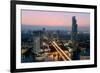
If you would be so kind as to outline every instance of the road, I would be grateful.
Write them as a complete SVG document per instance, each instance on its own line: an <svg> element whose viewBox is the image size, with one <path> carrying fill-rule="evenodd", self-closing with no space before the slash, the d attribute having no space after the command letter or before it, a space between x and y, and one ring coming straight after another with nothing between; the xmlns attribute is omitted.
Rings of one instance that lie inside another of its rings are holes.
<svg viewBox="0 0 100 73"><path fill-rule="evenodd" d="M66 52L62 50L55 41L52 41L51 44L56 50L60 55L64 61L69 61L67 60L71 61L70 57L65 53ZM67 53L69 53L68 50Z"/></svg>

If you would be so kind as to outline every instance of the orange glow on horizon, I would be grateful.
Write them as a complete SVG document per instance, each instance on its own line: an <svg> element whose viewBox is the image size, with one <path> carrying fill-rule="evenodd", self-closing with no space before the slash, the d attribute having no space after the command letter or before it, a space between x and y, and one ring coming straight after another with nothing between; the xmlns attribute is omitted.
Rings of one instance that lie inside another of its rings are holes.
<svg viewBox="0 0 100 73"><path fill-rule="evenodd" d="M72 24L72 16L76 16L78 26L81 27L86 27L90 25L90 15L87 13L78 13L64 12L51 12L45 11L47 12L43 11L22 11L21 23L22 25L26 25L41 26L65 26L63 27L67 26L71 26Z"/></svg>

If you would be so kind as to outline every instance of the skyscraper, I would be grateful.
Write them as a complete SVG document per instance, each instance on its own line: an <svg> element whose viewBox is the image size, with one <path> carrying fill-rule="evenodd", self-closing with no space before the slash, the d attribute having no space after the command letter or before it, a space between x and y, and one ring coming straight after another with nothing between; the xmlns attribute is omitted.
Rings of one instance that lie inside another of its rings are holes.
<svg viewBox="0 0 100 73"><path fill-rule="evenodd" d="M77 27L77 21L75 16L73 16L72 19L72 32L71 37L73 50L73 54L72 59L74 60L78 60L79 58L79 54L77 44L77 30L78 32Z"/></svg>
<svg viewBox="0 0 100 73"><path fill-rule="evenodd" d="M72 33L71 38L72 42L75 42L77 38L77 21L75 16L73 16L72 19Z"/></svg>
<svg viewBox="0 0 100 73"><path fill-rule="evenodd" d="M34 39L33 45L34 43L33 47L33 51L35 54L39 54L40 50L41 52L40 43L40 37L36 36L37 37L34 37L33 41Z"/></svg>

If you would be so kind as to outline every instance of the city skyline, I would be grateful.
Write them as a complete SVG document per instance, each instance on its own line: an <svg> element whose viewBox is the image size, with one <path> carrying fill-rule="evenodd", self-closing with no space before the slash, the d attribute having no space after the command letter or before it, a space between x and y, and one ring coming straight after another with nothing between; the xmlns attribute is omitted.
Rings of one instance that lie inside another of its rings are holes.
<svg viewBox="0 0 100 73"><path fill-rule="evenodd" d="M57 31L55 30L66 31L71 32L71 27L58 26L53 27L55 26L38 26L26 25L21 25L21 30L24 31L28 31L41 30L44 28L47 30L54 30ZM79 30L77 31L82 32L88 32L89 34L90 30L88 27L81 27L77 29Z"/></svg>
<svg viewBox="0 0 100 73"><path fill-rule="evenodd" d="M21 61L22 63L29 62L39 62L56 61L64 61L81 60L85 60L90 59L90 45L89 47L90 41L89 42L90 38L90 34L88 33L77 33L79 32L77 27L78 27L76 16L73 16L72 19L72 21L71 34L67 33L66 31L58 30L47 30L47 29L43 27L42 30L31 30L27 32L23 31L22 30L21 37L21 51L22 49L21 56ZM33 26L32 29L34 29Z"/></svg>

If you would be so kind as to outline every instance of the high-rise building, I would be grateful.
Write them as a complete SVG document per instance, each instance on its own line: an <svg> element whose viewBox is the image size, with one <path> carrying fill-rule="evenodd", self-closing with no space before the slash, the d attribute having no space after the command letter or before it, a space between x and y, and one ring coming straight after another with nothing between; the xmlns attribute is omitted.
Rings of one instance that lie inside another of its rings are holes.
<svg viewBox="0 0 100 73"><path fill-rule="evenodd" d="M79 53L77 45L77 30L78 32L77 27L77 21L75 16L73 16L72 19L72 32L71 37L73 50L73 54L72 59L75 60L79 60Z"/></svg>
<svg viewBox="0 0 100 73"><path fill-rule="evenodd" d="M40 37L34 37L33 50L34 53L37 54L41 51L40 44Z"/></svg>
<svg viewBox="0 0 100 73"><path fill-rule="evenodd" d="M72 42L75 42L77 39L77 21L75 16L73 16L72 19L72 33L71 38Z"/></svg>

